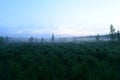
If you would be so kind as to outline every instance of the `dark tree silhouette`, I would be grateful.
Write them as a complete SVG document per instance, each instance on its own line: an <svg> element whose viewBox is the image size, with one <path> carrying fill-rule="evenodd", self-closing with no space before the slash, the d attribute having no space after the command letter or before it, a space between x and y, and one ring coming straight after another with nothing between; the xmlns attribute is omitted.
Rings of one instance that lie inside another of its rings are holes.
<svg viewBox="0 0 120 80"><path fill-rule="evenodd" d="M112 41L115 40L115 30L112 24L110 26L110 38Z"/></svg>
<svg viewBox="0 0 120 80"><path fill-rule="evenodd" d="M1 36L0 39L0 44L4 44L5 40L3 36Z"/></svg>
<svg viewBox="0 0 120 80"><path fill-rule="evenodd" d="M116 34L117 40L120 41L120 34L119 29Z"/></svg>
<svg viewBox="0 0 120 80"><path fill-rule="evenodd" d="M30 37L29 40L30 43L34 42L34 38L32 37Z"/></svg>
<svg viewBox="0 0 120 80"><path fill-rule="evenodd" d="M100 38L99 33L96 37L96 41L99 41Z"/></svg>
<svg viewBox="0 0 120 80"><path fill-rule="evenodd" d="M44 41L43 36L41 39L42 44Z"/></svg>
<svg viewBox="0 0 120 80"><path fill-rule="evenodd" d="M9 41L9 37L7 35L5 38L5 42L8 43Z"/></svg>
<svg viewBox="0 0 120 80"><path fill-rule="evenodd" d="M55 41L54 32L52 35L51 41L54 42Z"/></svg>

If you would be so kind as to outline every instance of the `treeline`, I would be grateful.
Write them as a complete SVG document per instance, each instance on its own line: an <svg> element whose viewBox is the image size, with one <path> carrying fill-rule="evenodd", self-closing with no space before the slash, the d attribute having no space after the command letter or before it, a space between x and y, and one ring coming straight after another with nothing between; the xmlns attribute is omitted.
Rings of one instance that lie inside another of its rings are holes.
<svg viewBox="0 0 120 80"><path fill-rule="evenodd" d="M39 42L41 43L46 42L55 42L55 38L53 33L50 40L49 38L49 41L48 41L44 38L43 37L40 39L32 37L32 36L29 38L28 39L24 38L23 39L18 37L14 38L16 37L10 37L6 36L8 37L0 36L0 44L14 42L26 42L30 43ZM20 39L22 40L19 40ZM24 41L24 39L25 39L25 40Z"/></svg>
<svg viewBox="0 0 120 80"><path fill-rule="evenodd" d="M8 43L10 39L9 37L5 37L1 36L0 39L0 44Z"/></svg>
<svg viewBox="0 0 120 80"><path fill-rule="evenodd" d="M119 30L115 31L115 29L113 25L111 23L110 28L110 39L113 41L120 41L120 31Z"/></svg>
<svg viewBox="0 0 120 80"><path fill-rule="evenodd" d="M112 24L110 25L110 30L109 30L109 33L105 35L102 36L102 35L99 34L98 35L92 37L92 38L95 37L96 39L94 41L96 40L96 41L100 41L102 37L104 42L104 38L108 38L109 41L119 41L120 42L120 31L119 30L115 30L114 26ZM63 38L56 39L55 37L54 34L51 35L51 39L50 39L48 41L44 37L41 37L41 39L35 38L31 36L28 40L25 41L26 42L34 43L34 42L40 42L40 43L44 43L44 42L52 42L53 43L53 42L65 42L65 39ZM12 41L12 38L9 37L4 37L2 36L0 37L0 43L6 43L6 42L14 42L15 40L14 41ZM72 41L71 42L79 42L80 40L77 40L77 37L73 37ZM88 38L91 38L91 37L88 36ZM13 38L14 39L14 38ZM16 40L17 41L17 40ZM19 41L19 40L18 41Z"/></svg>

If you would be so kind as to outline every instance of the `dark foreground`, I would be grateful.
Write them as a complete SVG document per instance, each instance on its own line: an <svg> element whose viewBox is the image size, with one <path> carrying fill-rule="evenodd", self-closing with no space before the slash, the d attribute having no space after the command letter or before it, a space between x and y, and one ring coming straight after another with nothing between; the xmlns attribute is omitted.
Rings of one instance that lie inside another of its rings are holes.
<svg viewBox="0 0 120 80"><path fill-rule="evenodd" d="M17 43L1 44L0 47L0 80L120 80L120 44L116 42L92 42L90 43L83 43L79 44L71 43Z"/></svg>

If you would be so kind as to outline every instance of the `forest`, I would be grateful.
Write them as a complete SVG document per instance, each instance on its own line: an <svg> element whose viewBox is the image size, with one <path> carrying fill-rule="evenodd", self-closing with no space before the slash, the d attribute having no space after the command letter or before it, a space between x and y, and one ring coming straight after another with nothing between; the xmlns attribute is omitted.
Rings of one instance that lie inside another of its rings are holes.
<svg viewBox="0 0 120 80"><path fill-rule="evenodd" d="M54 38L52 35L52 42L47 43L43 42L42 42L37 43L32 41L34 40L30 38L30 42L29 43L23 42L8 42L8 37L4 38L0 36L0 80L120 80L120 43L119 32L115 33L113 26L109 28L111 32L110 35L110 40L108 41L99 41L99 35L96 36L96 41L92 42L86 42L80 43L70 42L66 43L64 42L58 43L54 42Z"/></svg>

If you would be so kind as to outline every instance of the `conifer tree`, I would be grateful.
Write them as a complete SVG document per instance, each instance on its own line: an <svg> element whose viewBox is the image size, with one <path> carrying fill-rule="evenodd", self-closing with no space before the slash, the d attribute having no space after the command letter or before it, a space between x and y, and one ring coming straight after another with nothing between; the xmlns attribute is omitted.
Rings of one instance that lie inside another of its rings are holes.
<svg viewBox="0 0 120 80"><path fill-rule="evenodd" d="M29 40L30 43L34 42L34 38L32 37L30 37Z"/></svg>
<svg viewBox="0 0 120 80"><path fill-rule="evenodd" d="M54 32L52 35L51 41L54 42L55 41Z"/></svg>
<svg viewBox="0 0 120 80"><path fill-rule="evenodd" d="M115 30L112 24L110 26L110 38L112 41L115 40Z"/></svg>
<svg viewBox="0 0 120 80"><path fill-rule="evenodd" d="M116 34L117 40L120 41L120 34L119 29Z"/></svg>
<svg viewBox="0 0 120 80"><path fill-rule="evenodd" d="M99 33L96 37L96 41L99 41L100 35L99 37Z"/></svg>

